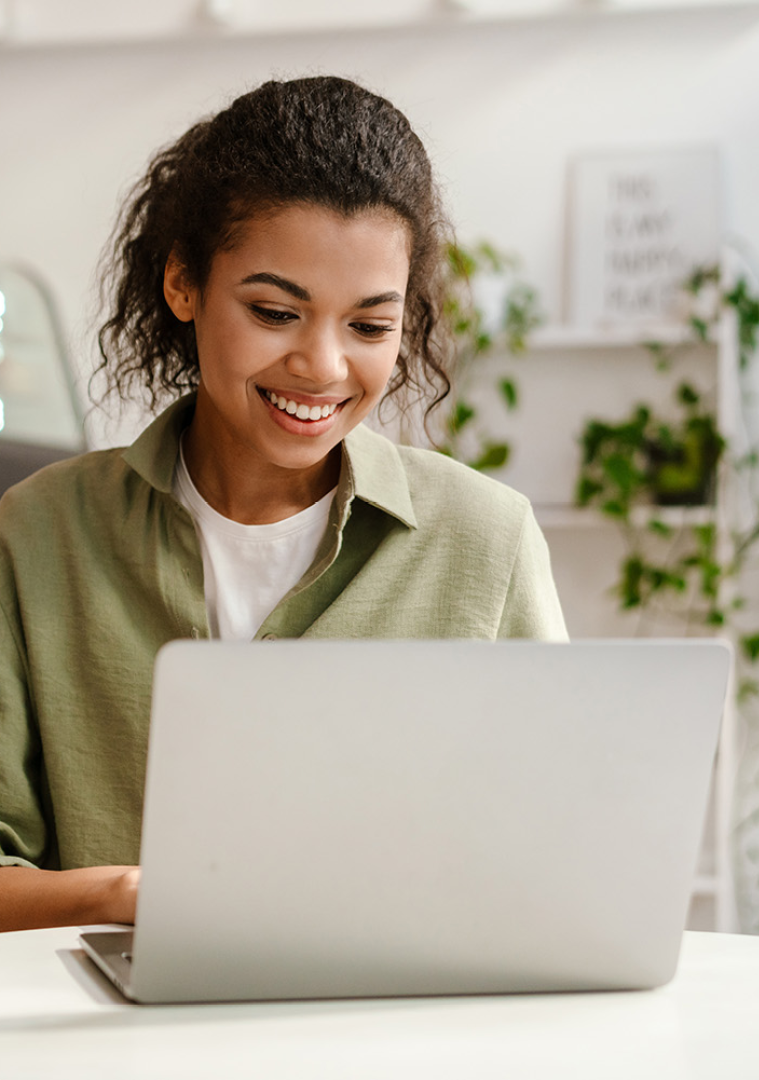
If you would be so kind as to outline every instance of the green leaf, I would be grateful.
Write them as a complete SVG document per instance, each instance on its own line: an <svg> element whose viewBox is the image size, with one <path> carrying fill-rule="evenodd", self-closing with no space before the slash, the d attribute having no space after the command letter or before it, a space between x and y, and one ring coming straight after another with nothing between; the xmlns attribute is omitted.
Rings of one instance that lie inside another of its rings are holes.
<svg viewBox="0 0 759 1080"><path fill-rule="evenodd" d="M705 320L695 316L691 316L689 323L699 341L705 342L708 340L709 332L709 325Z"/></svg>
<svg viewBox="0 0 759 1080"><path fill-rule="evenodd" d="M644 575L644 565L642 559L636 554L624 561L621 570L621 579L619 585L619 590L622 607L626 609L632 608L640 605L642 601L642 593L641 588Z"/></svg>
<svg viewBox="0 0 759 1080"><path fill-rule="evenodd" d="M695 405L699 403L701 399L699 394L689 383L682 383L677 389L677 400L684 405Z"/></svg>
<svg viewBox="0 0 759 1080"><path fill-rule="evenodd" d="M577 503L581 506L586 506L595 496L603 491L603 485L587 476L581 476L577 485L575 498Z"/></svg>
<svg viewBox="0 0 759 1080"><path fill-rule="evenodd" d="M448 265L456 278L468 280L476 271L477 267L476 261L472 255L463 248L455 244L449 244L447 250Z"/></svg>
<svg viewBox="0 0 759 1080"><path fill-rule="evenodd" d="M657 431L657 438L660 449L664 450L668 454L674 454L679 448L679 444L675 438L671 427L667 424L659 424Z"/></svg>
<svg viewBox="0 0 759 1080"><path fill-rule="evenodd" d="M636 407L633 416L633 426L637 429L639 429L641 433L650 420L651 414L649 407L641 404Z"/></svg>
<svg viewBox="0 0 759 1080"><path fill-rule="evenodd" d="M477 252L481 257L484 262L488 264L488 268L495 272L502 272L505 267L505 259L490 242L484 241L478 245Z"/></svg>
<svg viewBox="0 0 759 1080"><path fill-rule="evenodd" d="M740 470L749 469L753 468L759 464L759 452L755 449L753 449L740 458L735 461L735 467Z"/></svg>
<svg viewBox="0 0 759 1080"><path fill-rule="evenodd" d="M640 344L648 351L657 359L666 353L666 348L663 343L656 341L645 341Z"/></svg>
<svg viewBox="0 0 759 1080"><path fill-rule="evenodd" d="M672 362L671 352L663 343L655 341L647 341L640 344L650 353L655 363L656 369L661 372L667 371L671 368Z"/></svg>
<svg viewBox="0 0 759 1080"><path fill-rule="evenodd" d="M475 417L476 413L474 408L462 400L458 400L455 404L451 413L448 419L448 428L451 434L456 435Z"/></svg>
<svg viewBox="0 0 759 1080"><path fill-rule="evenodd" d="M671 589L677 592L682 592L685 590L687 583L684 577L680 574L671 571L663 567L648 567L646 573L646 577L648 581L652 592L658 592L667 589Z"/></svg>
<svg viewBox="0 0 759 1080"><path fill-rule="evenodd" d="M596 421L590 421L586 426L583 432L580 440L583 451L583 464L586 465L592 464L596 459L598 455L606 437L606 426Z"/></svg>
<svg viewBox="0 0 759 1080"><path fill-rule="evenodd" d="M701 292L704 287L710 284L714 284L719 283L720 277L720 269L718 265L713 264L696 267L682 285L685 290L695 295Z"/></svg>
<svg viewBox="0 0 759 1080"><path fill-rule="evenodd" d="M706 554L710 553L714 548L717 537L716 523L711 522L693 527L693 533L702 551Z"/></svg>
<svg viewBox="0 0 759 1080"><path fill-rule="evenodd" d="M744 654L749 661L754 662L759 658L759 633L742 636L739 640L740 646Z"/></svg>
<svg viewBox="0 0 759 1080"><path fill-rule="evenodd" d="M744 704L751 698L759 695L759 682L751 679L742 679L739 684L736 697L739 704Z"/></svg>
<svg viewBox="0 0 759 1080"><path fill-rule="evenodd" d="M626 520L628 515L628 508L617 500L608 500L600 506L601 511L606 515L613 518Z"/></svg>
<svg viewBox="0 0 759 1080"><path fill-rule="evenodd" d="M720 627L724 625L726 620L724 613L716 609L712 609L708 614L705 621L707 625L711 626Z"/></svg>
<svg viewBox="0 0 759 1080"><path fill-rule="evenodd" d="M717 598L719 582L721 577L722 569L719 564L710 560L703 560L701 568L702 571L701 590L704 596L711 598Z"/></svg>
<svg viewBox="0 0 759 1080"><path fill-rule="evenodd" d="M657 519L653 519L648 522L648 530L657 535L667 538L671 537L673 534L673 528L664 522Z"/></svg>
<svg viewBox="0 0 759 1080"><path fill-rule="evenodd" d="M469 463L471 467L478 471L501 468L507 462L510 452L510 445L503 443L487 443L484 448L480 456L475 460Z"/></svg>
<svg viewBox="0 0 759 1080"><path fill-rule="evenodd" d="M518 392L517 387L514 381L508 378L503 378L498 384L498 388L509 410L516 408L518 401Z"/></svg>
<svg viewBox="0 0 759 1080"><path fill-rule="evenodd" d="M603 469L610 480L617 484L622 491L630 491L635 485L638 479L638 473L628 458L620 453L609 455L603 463Z"/></svg>

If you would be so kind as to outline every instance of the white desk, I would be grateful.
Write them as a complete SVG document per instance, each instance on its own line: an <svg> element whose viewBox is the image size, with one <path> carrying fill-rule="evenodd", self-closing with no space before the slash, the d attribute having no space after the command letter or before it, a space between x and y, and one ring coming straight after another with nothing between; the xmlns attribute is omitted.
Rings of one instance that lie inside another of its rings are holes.
<svg viewBox="0 0 759 1080"><path fill-rule="evenodd" d="M687 933L677 977L671 985L653 992L381 1001L140 1007L126 1004L97 973L77 947L77 928L0 934L0 1077L4 1080L162 1078L225 1080L243 1077L259 1080L406 1080L481 1080L549 1080L691 1080L757 1080L759 1076L759 938Z"/></svg>

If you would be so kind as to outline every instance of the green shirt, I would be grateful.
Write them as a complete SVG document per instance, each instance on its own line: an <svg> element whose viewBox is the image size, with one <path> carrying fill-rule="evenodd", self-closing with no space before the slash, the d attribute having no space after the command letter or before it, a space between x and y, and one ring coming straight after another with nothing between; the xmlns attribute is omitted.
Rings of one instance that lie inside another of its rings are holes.
<svg viewBox="0 0 759 1080"><path fill-rule="evenodd" d="M194 402L190 396L171 405L127 450L102 450L50 466L7 492L0 503L0 863L60 868L138 862L152 672L155 655L163 644L175 638L208 636L201 553L194 523L171 493L180 435L190 420ZM547 548L526 499L505 486L432 452L400 447L361 426L345 439L340 477L328 528L310 570L268 616L255 638L565 638L566 632L551 574Z"/></svg>

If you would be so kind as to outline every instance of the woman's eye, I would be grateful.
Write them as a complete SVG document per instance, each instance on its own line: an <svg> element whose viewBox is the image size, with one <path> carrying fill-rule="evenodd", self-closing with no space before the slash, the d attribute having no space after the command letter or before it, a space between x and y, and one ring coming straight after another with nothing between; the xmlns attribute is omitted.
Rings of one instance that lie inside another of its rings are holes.
<svg viewBox="0 0 759 1080"><path fill-rule="evenodd" d="M363 323L352 323L351 325L354 330L363 336L370 338L379 338L392 332L395 328L391 325Z"/></svg>
<svg viewBox="0 0 759 1080"><path fill-rule="evenodd" d="M280 325L288 323L297 318L295 314L291 312L278 309L272 309L251 303L248 306L251 311L264 321L272 324L276 324Z"/></svg>

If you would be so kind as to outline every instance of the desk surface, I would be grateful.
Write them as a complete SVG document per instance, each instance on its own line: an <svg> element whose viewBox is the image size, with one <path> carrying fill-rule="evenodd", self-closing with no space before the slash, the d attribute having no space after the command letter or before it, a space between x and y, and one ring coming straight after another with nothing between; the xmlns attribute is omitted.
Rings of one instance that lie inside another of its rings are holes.
<svg viewBox="0 0 759 1080"><path fill-rule="evenodd" d="M759 1079L759 938L686 933L678 973L670 986L647 992L471 998L149 1007L129 1005L114 992L78 948L78 928L0 934L0 1074L4 1080L77 1078L210 1080L259 1077L268 1080L365 1080L419 1078L477 1080L481 1078L619 1080L702 1078L753 1080Z"/></svg>

